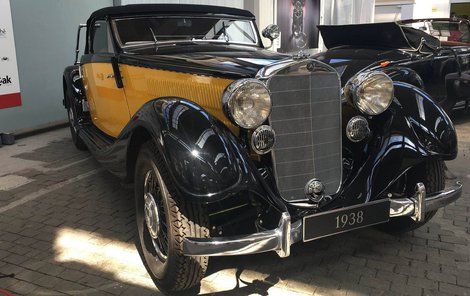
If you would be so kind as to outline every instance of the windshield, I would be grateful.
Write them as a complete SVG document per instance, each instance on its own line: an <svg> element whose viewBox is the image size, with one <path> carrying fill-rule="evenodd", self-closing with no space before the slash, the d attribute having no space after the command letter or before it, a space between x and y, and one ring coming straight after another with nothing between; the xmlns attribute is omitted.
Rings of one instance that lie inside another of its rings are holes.
<svg viewBox="0 0 470 296"><path fill-rule="evenodd" d="M204 42L221 42L257 45L257 37L252 22L248 20L233 19L227 18L205 17L145 17L143 18L113 20L116 29L119 41L123 47L152 43L159 43L185 41Z"/></svg>

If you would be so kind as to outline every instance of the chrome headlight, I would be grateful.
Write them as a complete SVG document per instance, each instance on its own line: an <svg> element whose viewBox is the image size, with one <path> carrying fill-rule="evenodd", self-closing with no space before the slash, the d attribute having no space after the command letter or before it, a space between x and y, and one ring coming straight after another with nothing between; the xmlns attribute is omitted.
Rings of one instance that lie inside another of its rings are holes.
<svg viewBox="0 0 470 296"><path fill-rule="evenodd" d="M367 72L358 74L348 85L345 90L349 98L356 107L363 113L369 115L378 115L388 109L393 99L394 89L393 82L389 76L382 72Z"/></svg>
<svg viewBox="0 0 470 296"><path fill-rule="evenodd" d="M245 129L252 129L258 127L266 121L270 114L272 105L270 95L268 89L261 81L254 79L242 79L235 82L228 86L222 97L224 109L228 117L238 126Z"/></svg>

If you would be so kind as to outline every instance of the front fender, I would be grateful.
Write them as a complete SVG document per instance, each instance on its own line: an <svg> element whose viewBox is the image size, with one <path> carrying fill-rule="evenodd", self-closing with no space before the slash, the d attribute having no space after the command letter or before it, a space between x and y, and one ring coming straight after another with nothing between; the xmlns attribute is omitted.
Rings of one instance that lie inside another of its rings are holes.
<svg viewBox="0 0 470 296"><path fill-rule="evenodd" d="M328 209L353 205L359 202L366 202L382 198L393 183L408 170L430 159L440 159L447 160L454 159L457 154L457 139L454 127L446 113L424 92L418 88L409 84L401 82L394 82L395 90L395 97L389 109L377 116L369 117L371 135L368 140L357 143L352 142L343 134L343 182L342 187L338 195L344 197L335 200L329 205ZM357 110L347 103L343 103L343 129L352 116L359 115Z"/></svg>
<svg viewBox="0 0 470 296"><path fill-rule="evenodd" d="M152 137L165 161L167 167L179 192L183 196L199 202L213 202L238 195L252 195L273 200L273 194L264 184L256 170L245 149L236 137L219 121L198 105L180 98L160 98L144 105L134 117L128 130L135 130L138 126L143 127L151 133Z"/></svg>

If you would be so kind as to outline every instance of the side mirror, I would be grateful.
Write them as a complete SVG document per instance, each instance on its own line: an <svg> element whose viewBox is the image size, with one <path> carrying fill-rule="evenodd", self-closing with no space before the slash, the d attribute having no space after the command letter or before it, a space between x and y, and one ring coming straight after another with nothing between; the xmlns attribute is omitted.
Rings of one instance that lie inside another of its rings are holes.
<svg viewBox="0 0 470 296"><path fill-rule="evenodd" d="M262 36L270 40L271 42L276 39L279 38L280 34L280 30L278 25L272 24L270 25L268 25L262 32Z"/></svg>

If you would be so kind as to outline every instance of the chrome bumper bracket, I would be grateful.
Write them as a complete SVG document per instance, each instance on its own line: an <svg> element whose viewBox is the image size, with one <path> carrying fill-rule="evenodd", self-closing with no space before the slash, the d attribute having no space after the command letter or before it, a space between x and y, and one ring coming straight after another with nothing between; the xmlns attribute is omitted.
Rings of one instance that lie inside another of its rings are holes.
<svg viewBox="0 0 470 296"><path fill-rule="evenodd" d="M422 222L424 220L426 209L426 205L425 201L426 197L426 189L423 183L418 183L416 186L416 194L414 198L412 198L412 200L414 204L414 213L411 217L414 221L418 222Z"/></svg>
<svg viewBox="0 0 470 296"><path fill-rule="evenodd" d="M404 198L390 199L391 203L390 212L390 217L395 217L408 216L418 222L424 221L425 213L429 211L434 211L451 203L458 199L461 195L463 186L461 182L456 182L455 185L449 187L442 191L429 195L426 194L426 190L424 184L418 183L416 187L416 192L414 196L409 198Z"/></svg>
<svg viewBox="0 0 470 296"><path fill-rule="evenodd" d="M291 219L289 213L285 212L281 215L278 228L247 235L229 237L201 238L184 238L183 243L183 254L191 256L225 256L236 255L253 254L271 251L276 251L281 258L290 256L290 245L295 242L291 238L296 239L298 236L293 235L291 228ZM296 224L296 229L300 228Z"/></svg>

